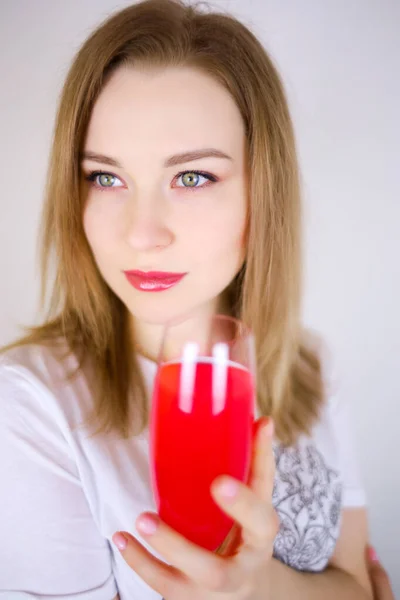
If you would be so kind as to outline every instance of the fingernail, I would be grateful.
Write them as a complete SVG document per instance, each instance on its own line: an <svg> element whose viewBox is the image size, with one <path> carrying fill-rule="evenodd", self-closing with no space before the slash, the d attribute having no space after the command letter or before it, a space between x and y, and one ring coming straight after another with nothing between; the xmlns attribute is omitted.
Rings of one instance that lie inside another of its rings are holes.
<svg viewBox="0 0 400 600"><path fill-rule="evenodd" d="M156 531L158 527L158 521L156 517L148 515L143 515L138 518L136 525L140 533L148 536L153 535Z"/></svg>
<svg viewBox="0 0 400 600"><path fill-rule="evenodd" d="M218 490L221 496L222 497L226 500L232 500L236 497L238 490L238 483L231 479L227 479L223 481L218 488Z"/></svg>
<svg viewBox="0 0 400 600"><path fill-rule="evenodd" d="M378 563L379 561L377 554L374 548L370 546L368 552L370 561L374 563Z"/></svg>
<svg viewBox="0 0 400 600"><path fill-rule="evenodd" d="M122 533L118 532L117 533L113 535L112 539L117 548L121 551L125 550L127 546L128 540Z"/></svg>

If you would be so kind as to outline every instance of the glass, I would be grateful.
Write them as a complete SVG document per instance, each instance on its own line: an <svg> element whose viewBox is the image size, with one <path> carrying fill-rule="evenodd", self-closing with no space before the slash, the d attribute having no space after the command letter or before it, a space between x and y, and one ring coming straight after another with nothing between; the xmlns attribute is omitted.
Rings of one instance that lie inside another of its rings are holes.
<svg viewBox="0 0 400 600"><path fill-rule="evenodd" d="M184 322L167 325L164 331L152 401L150 432L150 453L153 490L158 511L161 519L188 539L205 548L215 551L227 536L233 525L232 519L222 512L211 497L210 486L216 477L225 474L244 482L248 479L250 465L255 403L255 355L253 335L239 320L217 314L206 321L195 336L188 335ZM179 343L179 334L186 340Z"/></svg>

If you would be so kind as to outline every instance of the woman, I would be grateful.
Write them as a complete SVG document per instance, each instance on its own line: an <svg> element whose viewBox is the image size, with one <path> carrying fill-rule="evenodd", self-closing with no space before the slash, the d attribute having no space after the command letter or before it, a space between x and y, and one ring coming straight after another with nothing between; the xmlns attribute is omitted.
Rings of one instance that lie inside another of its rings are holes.
<svg viewBox="0 0 400 600"><path fill-rule="evenodd" d="M62 93L54 137L43 222L43 298L47 297L48 268L55 263L55 277L46 322L2 353L0 379L1 478L8 495L1 497L0 589L9 592L24 591L36 597L108 600L118 594L121 600L239 599L319 598L364 599L372 597L364 554L368 536L365 505L348 439L344 410L328 397L317 346L300 326L300 209L298 171L292 127L280 78L262 46L244 26L226 15L208 14L172 0L149 0L121 11L98 28L83 45L72 65ZM212 485L215 501L236 520L240 536L229 544L224 555L211 554L188 542L156 518L150 487L148 461L148 402L163 325L171 319L190 314L181 333L183 340L199 330L210 315L223 312L242 319L256 334L259 414L272 417L260 421L249 487L223 477ZM149 293L149 271L181 273L177 285L165 285L162 293ZM132 280L132 271L140 271L139 283Z"/></svg>
<svg viewBox="0 0 400 600"><path fill-rule="evenodd" d="M368 547L367 552L367 563L368 563L370 579L373 590L373 594L374 600L395 600L389 577L387 573L379 561L376 551L372 547Z"/></svg>

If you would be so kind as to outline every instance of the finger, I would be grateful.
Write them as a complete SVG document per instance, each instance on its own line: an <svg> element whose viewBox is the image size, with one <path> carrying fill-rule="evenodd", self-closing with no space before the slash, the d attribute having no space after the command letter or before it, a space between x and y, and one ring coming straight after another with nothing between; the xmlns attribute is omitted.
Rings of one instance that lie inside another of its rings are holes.
<svg viewBox="0 0 400 600"><path fill-rule="evenodd" d="M211 492L215 500L225 513L232 517L243 529L242 533L244 542L258 550L262 550L268 553L271 551L273 542L277 532L277 516L272 506L271 499L267 501L260 500L253 490L240 482L230 477L225 476L216 479L211 487Z"/></svg>
<svg viewBox="0 0 400 600"><path fill-rule="evenodd" d="M372 547L368 547L368 560L369 572L374 594L374 598L377 600L395 600L388 574L380 563L375 551Z"/></svg>
<svg viewBox="0 0 400 600"><path fill-rule="evenodd" d="M227 536L221 545L216 551L217 554L221 556L228 557L236 556L243 542L242 537L242 528L235 522L232 528Z"/></svg>
<svg viewBox="0 0 400 600"><path fill-rule="evenodd" d="M241 585L241 580L244 576L240 569L234 567L232 560L223 558L192 543L160 520L158 516L150 513L144 513L138 518L136 525L139 532L154 549L185 576L200 586L209 590L229 592Z"/></svg>
<svg viewBox="0 0 400 600"><path fill-rule="evenodd" d="M257 422L254 446L250 473L249 484L251 488L261 500L271 501L272 497L275 471L275 463L272 444L274 428L272 419L264 417Z"/></svg>
<svg viewBox="0 0 400 600"><path fill-rule="evenodd" d="M178 595L178 593L188 585L184 577L177 569L162 562L145 549L133 536L126 532L117 532L112 538L114 543L117 547L128 566L134 570L139 576L143 580L154 590L164 597L170 598Z"/></svg>
<svg viewBox="0 0 400 600"><path fill-rule="evenodd" d="M263 485L262 481L270 476L272 480L271 485L273 490L274 464L274 459L272 449L273 423L270 418L262 418L255 422L254 431L254 439L252 463L249 478L250 486L261 499L264 495L267 500L271 500L272 492L269 492L268 485ZM236 555L243 541L242 532L242 528L236 523L227 540L224 543L219 553L225 556L232 556ZM267 437L266 443L268 446L268 439L271 438L271 454L272 466L268 460L268 450L263 449L264 441L260 438L265 434ZM271 471L271 475L267 474Z"/></svg>

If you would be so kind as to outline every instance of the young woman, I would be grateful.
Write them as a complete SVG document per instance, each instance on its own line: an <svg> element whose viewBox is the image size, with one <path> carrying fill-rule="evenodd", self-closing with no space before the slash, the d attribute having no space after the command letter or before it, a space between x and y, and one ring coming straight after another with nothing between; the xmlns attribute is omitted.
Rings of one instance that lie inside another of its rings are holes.
<svg viewBox="0 0 400 600"><path fill-rule="evenodd" d="M90 35L73 62L62 93L52 149L43 222L43 298L47 297L50 267L56 266L47 320L2 353L0 365L0 474L3 492L0 501L0 589L9 595L24 591L29 597L86 600L149 600L193 600L366 599L371 597L364 552L368 539L366 512L349 439L344 409L330 397L318 347L300 325L301 271L300 206L298 171L292 126L280 78L261 44L241 23L226 15L207 13L174 0L148 0L117 13ZM190 338L216 312L240 318L256 333L258 414L270 417L260 422L249 487L223 477L212 485L215 501L237 522L240 538L222 555L206 551L188 542L156 518L150 485L148 449L148 404L163 327L167 321L190 314L179 333L180 339ZM161 293L149 293L149 271L180 274L173 285L165 285ZM128 275L140 270L138 281Z"/></svg>

